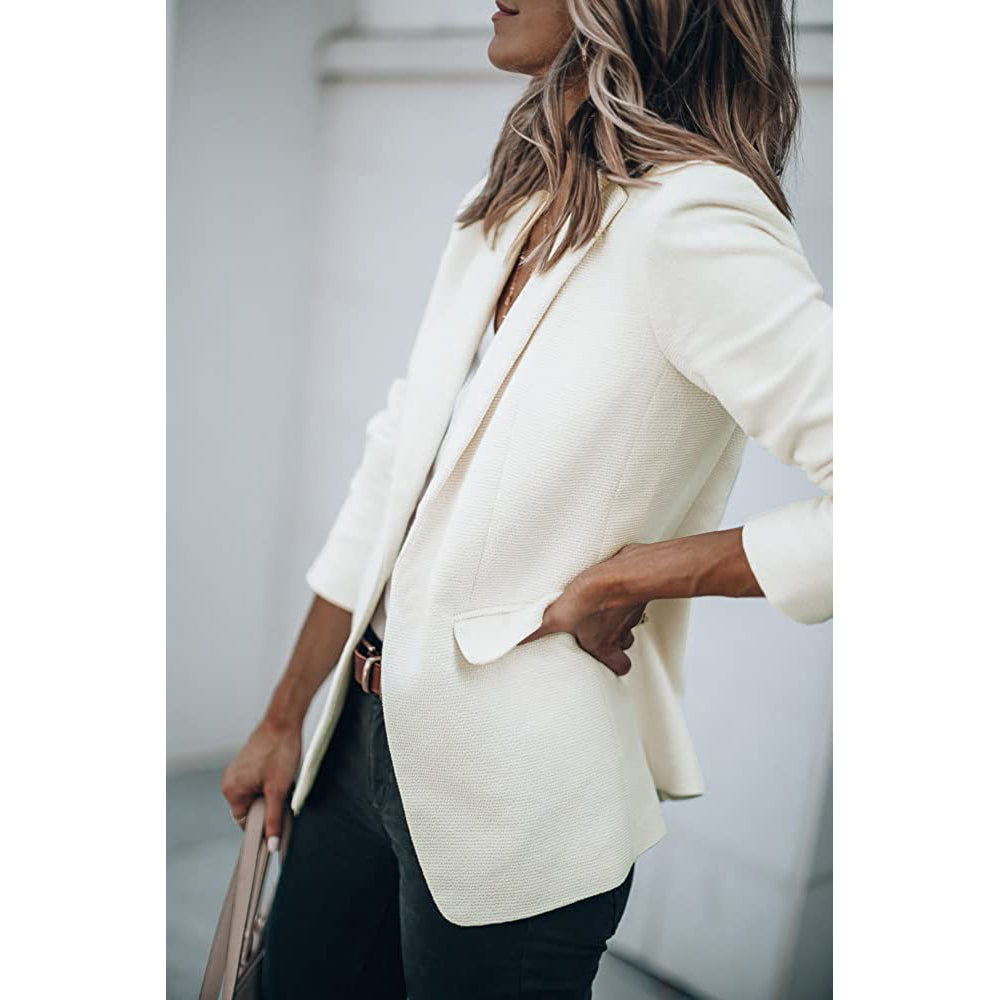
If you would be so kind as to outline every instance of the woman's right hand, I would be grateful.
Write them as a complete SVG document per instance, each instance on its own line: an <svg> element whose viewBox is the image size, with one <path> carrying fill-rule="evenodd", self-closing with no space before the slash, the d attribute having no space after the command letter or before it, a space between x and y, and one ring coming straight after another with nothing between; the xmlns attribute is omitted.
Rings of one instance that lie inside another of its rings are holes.
<svg viewBox="0 0 1000 1000"><path fill-rule="evenodd" d="M302 724L313 697L338 660L352 628L352 612L315 595L285 673L276 687L262 721L224 772L220 787L236 821L245 817L253 801L263 794L266 801L265 831L270 849L276 850L281 831L284 806L300 764Z"/></svg>
<svg viewBox="0 0 1000 1000"><path fill-rule="evenodd" d="M227 767L221 780L221 792L228 802L234 819L241 824L253 801L263 794L266 802L265 833L270 851L276 850L281 831L284 806L298 769L301 755L301 726L277 724L265 719L255 729L245 745Z"/></svg>

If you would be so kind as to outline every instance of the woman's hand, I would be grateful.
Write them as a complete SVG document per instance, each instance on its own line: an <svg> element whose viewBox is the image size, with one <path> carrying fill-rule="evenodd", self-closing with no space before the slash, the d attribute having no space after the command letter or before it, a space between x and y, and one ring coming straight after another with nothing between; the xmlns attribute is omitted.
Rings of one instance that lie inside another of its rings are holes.
<svg viewBox="0 0 1000 1000"><path fill-rule="evenodd" d="M608 559L585 570L571 581L560 596L546 608L541 625L517 645L523 644L556 632L572 633L580 647L603 663L619 677L630 671L631 661L625 651L635 642L631 631L643 618L647 601L623 603L615 583L624 574L644 545L630 542Z"/></svg>
<svg viewBox="0 0 1000 1000"><path fill-rule="evenodd" d="M545 609L541 626L518 644L525 643L554 632L571 632L580 646L619 675L626 674L632 665L624 652L634 641L630 630L640 622L647 602L657 599L687 598L707 595L735 597L764 596L750 565L742 544L742 526L647 543L628 543L608 559L596 564L574 578L559 597Z"/></svg>
<svg viewBox="0 0 1000 1000"><path fill-rule="evenodd" d="M287 797L296 775L301 755L301 727L297 725L281 725L265 719L253 732L245 745L228 766L222 778L221 791L228 802L234 819L242 826L251 803L263 793L266 801L265 833L269 849L276 850L281 832L283 810Z"/></svg>
<svg viewBox="0 0 1000 1000"><path fill-rule="evenodd" d="M301 734L303 722L312 698L340 656L351 630L352 612L315 595L301 630L289 664L274 692L263 720L256 728L243 748L228 766L222 778L221 789L230 806L233 817L241 826L252 802L263 794L266 802L265 832L269 848L276 849L280 835L285 802L296 775L301 756Z"/></svg>

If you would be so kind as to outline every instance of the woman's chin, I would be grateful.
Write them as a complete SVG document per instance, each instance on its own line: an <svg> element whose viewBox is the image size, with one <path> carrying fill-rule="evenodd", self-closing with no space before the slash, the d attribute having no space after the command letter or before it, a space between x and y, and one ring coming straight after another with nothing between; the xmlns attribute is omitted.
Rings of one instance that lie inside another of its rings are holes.
<svg viewBox="0 0 1000 1000"><path fill-rule="evenodd" d="M499 35L495 35L488 45L487 56L491 64L497 69L508 72L521 73L528 72L520 66L522 61L518 60L511 44L503 39Z"/></svg>

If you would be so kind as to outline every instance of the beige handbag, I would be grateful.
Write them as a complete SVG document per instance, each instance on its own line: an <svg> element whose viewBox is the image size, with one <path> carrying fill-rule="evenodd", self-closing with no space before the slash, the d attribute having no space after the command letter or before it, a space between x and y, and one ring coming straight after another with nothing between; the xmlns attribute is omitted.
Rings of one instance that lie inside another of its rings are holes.
<svg viewBox="0 0 1000 1000"><path fill-rule="evenodd" d="M203 979L199 1000L218 1000L221 991L221 1000L259 1000L264 931L270 899L261 900L269 858L264 830L266 808L264 797L259 797L250 807L245 825L242 845L220 914ZM283 820L279 853L282 861L286 855L292 822L292 813L286 804Z"/></svg>

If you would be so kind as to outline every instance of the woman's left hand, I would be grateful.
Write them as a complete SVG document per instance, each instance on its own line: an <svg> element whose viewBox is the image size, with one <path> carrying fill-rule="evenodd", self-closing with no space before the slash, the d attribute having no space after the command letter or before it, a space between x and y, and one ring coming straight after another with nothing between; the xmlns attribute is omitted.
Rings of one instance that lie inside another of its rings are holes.
<svg viewBox="0 0 1000 1000"><path fill-rule="evenodd" d="M646 602L624 605L610 597L614 590L613 581L618 577L623 564L646 546L630 543L621 548L610 558L587 569L571 580L561 595L546 608L540 627L520 641L520 645L556 632L570 632L581 648L602 662L617 675L622 676L630 670L631 662L625 651L634 643L632 629L644 619Z"/></svg>

